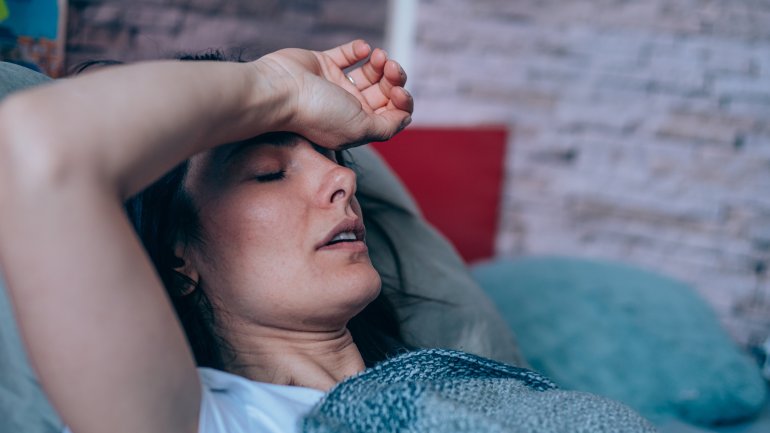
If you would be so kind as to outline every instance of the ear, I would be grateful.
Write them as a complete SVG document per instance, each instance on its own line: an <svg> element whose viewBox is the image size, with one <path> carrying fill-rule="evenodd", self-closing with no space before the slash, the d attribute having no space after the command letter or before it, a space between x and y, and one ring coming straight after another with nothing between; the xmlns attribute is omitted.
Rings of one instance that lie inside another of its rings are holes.
<svg viewBox="0 0 770 433"><path fill-rule="evenodd" d="M187 282L186 286L180 291L179 296L183 297L192 293L196 288L200 280L200 276L197 270L193 264L194 262L190 256L189 258L190 253L185 246L178 242L174 252L177 261L175 264L174 271L181 275Z"/></svg>

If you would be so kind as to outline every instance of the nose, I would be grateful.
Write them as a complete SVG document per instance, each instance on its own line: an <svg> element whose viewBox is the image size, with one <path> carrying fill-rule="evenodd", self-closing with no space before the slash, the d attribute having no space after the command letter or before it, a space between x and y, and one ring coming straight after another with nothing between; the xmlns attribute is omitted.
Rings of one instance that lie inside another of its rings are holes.
<svg viewBox="0 0 770 433"><path fill-rule="evenodd" d="M342 166L335 164L329 171L323 180L322 187L322 191L320 197L326 205L332 205L340 203L348 204L353 198L356 191L356 175L354 171L347 167Z"/></svg>

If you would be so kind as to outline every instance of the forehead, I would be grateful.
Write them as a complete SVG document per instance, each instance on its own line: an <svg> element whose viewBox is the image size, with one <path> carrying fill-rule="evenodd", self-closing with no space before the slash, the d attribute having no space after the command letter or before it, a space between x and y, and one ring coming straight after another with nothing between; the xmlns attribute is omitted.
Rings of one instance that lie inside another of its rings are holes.
<svg viewBox="0 0 770 433"><path fill-rule="evenodd" d="M303 144L311 146L314 150L332 160L336 161L336 154L331 150L320 146L299 135L288 132L271 132L241 141L223 145L211 150L199 153L190 158L184 183L189 192L193 192L201 188L205 190L214 188L219 184L225 185L240 166L245 166L247 162L251 163L258 155L266 155L258 150L268 148L294 148Z"/></svg>
<svg viewBox="0 0 770 433"><path fill-rule="evenodd" d="M301 143L311 143L303 137L289 132L270 132L272 133L263 134L253 138L242 141L221 146L217 148L212 152L211 159L212 163L228 164L238 160L237 156L242 155L252 150L266 146L285 147L293 147Z"/></svg>

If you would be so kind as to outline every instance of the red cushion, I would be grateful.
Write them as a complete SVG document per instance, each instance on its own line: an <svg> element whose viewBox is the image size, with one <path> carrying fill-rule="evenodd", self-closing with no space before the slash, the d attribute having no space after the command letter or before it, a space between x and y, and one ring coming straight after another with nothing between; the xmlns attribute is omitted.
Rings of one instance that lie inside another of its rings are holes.
<svg viewBox="0 0 770 433"><path fill-rule="evenodd" d="M373 145L403 181L419 205L426 219L430 222L452 242L467 263L493 256L502 185L503 168L507 131L504 127L446 128L410 127L388 142Z"/></svg>

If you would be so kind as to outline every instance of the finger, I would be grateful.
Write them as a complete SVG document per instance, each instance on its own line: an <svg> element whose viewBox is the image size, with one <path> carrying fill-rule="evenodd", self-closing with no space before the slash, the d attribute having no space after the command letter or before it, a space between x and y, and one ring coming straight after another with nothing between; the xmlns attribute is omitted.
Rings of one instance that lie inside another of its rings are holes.
<svg viewBox="0 0 770 433"><path fill-rule="evenodd" d="M376 86L371 86L361 91L362 96L368 105L372 110L376 110L388 104L390 91L388 89L387 93L384 93L379 85L374 85Z"/></svg>
<svg viewBox="0 0 770 433"><path fill-rule="evenodd" d="M384 68L384 76L388 82L394 86L403 87L407 80L407 75L406 73L399 63L393 60L389 60L386 64Z"/></svg>
<svg viewBox="0 0 770 433"><path fill-rule="evenodd" d="M362 90L362 94L369 105L375 110L387 104L389 101L392 89L398 87L403 87L407 78L406 74L398 63L389 59L384 67L383 78L377 84Z"/></svg>
<svg viewBox="0 0 770 433"><path fill-rule="evenodd" d="M410 93L402 88L394 88L392 92L391 98L388 103L374 111L377 114L383 113L387 110L399 110L412 114L414 109L414 101Z"/></svg>
<svg viewBox="0 0 770 433"><path fill-rule="evenodd" d="M387 60L387 53L383 50L378 48L373 51L369 60L360 67L350 71L349 76L354 82L356 86L359 90L363 90L376 83L384 76L384 70Z"/></svg>
<svg viewBox="0 0 770 433"><path fill-rule="evenodd" d="M390 102L396 109L404 111L409 113L413 113L414 107L414 100L411 94L407 90L402 87L396 87L392 89L391 94Z"/></svg>
<svg viewBox="0 0 770 433"><path fill-rule="evenodd" d="M349 67L366 58L371 53L371 48L369 44L362 40L358 39L323 52L325 55L329 56L338 67L342 69Z"/></svg>

